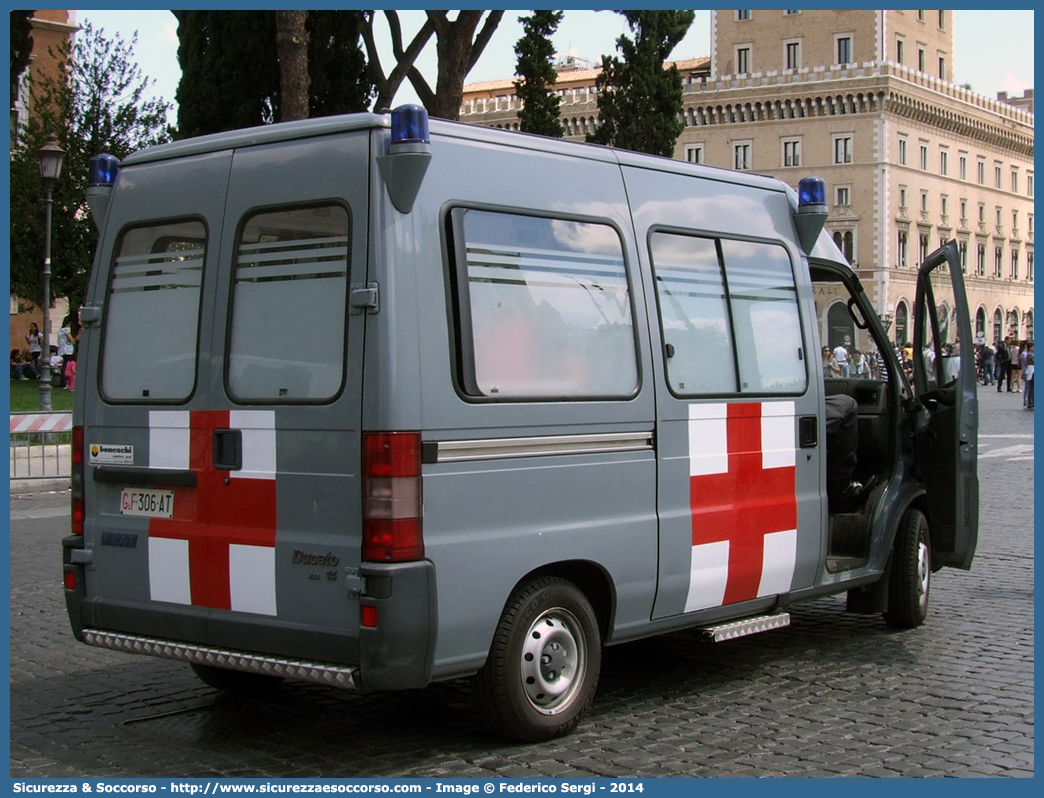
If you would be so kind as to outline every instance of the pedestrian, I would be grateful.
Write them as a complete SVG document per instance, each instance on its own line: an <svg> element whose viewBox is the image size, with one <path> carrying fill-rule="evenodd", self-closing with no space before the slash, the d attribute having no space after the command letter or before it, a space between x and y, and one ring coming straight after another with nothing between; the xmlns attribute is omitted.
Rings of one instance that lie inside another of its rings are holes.
<svg viewBox="0 0 1044 798"><path fill-rule="evenodd" d="M63 320L58 336L58 353L61 358L61 364L59 368L59 388L67 388L67 368L70 361L75 359L76 350L79 334L79 325L73 323L72 315L67 315Z"/></svg>
<svg viewBox="0 0 1044 798"><path fill-rule="evenodd" d="M42 336L36 323L30 323L29 332L25 339L29 347L30 359L35 366L39 366L39 359L42 348Z"/></svg>
<svg viewBox="0 0 1044 798"><path fill-rule="evenodd" d="M984 384L988 386L993 384L994 380L995 362L995 349L987 343L983 346L984 360Z"/></svg>
<svg viewBox="0 0 1044 798"><path fill-rule="evenodd" d="M838 344L833 350L833 355L837 366L840 371L840 375L847 379L850 375L850 359L848 351L843 344Z"/></svg>
<svg viewBox="0 0 1044 798"><path fill-rule="evenodd" d="M822 346L822 358L824 377L826 379L832 379L841 377L842 373L840 368L837 363L834 354L828 346Z"/></svg>
<svg viewBox="0 0 1044 798"><path fill-rule="evenodd" d="M1002 392L1006 379L1008 382L1008 390L1010 393L1010 375L1009 371L1010 357L1010 353L1005 342L998 340L995 346L996 352L995 356L996 362L996 370L997 392Z"/></svg>
<svg viewBox="0 0 1044 798"><path fill-rule="evenodd" d="M1022 345L1015 342L1012 343L1010 368L1012 392L1021 392L1022 387L1021 383L1022 367L1021 357Z"/></svg>
<svg viewBox="0 0 1044 798"><path fill-rule="evenodd" d="M1034 410L1034 364L1033 343L1030 339L1023 342L1021 357L1022 359L1022 375L1024 387L1024 409Z"/></svg>

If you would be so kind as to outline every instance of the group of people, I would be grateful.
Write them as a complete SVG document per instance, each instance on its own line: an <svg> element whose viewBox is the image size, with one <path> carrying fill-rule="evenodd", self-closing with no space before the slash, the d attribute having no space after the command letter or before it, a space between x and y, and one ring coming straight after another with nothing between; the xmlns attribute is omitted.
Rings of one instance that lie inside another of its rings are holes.
<svg viewBox="0 0 1044 798"><path fill-rule="evenodd" d="M57 387L73 391L75 386L77 349L79 341L79 324L71 315L67 315L63 320L57 339L57 345L50 345L49 365L52 373L58 376ZM41 361L44 338L35 322L30 324L29 332L25 337L28 350L12 349L10 354L11 380L39 379L41 375Z"/></svg>
<svg viewBox="0 0 1044 798"><path fill-rule="evenodd" d="M985 344L978 348L976 355L979 380L982 384L987 386L996 384L998 393L1006 388L1007 392L1023 393L1023 405L1025 409L1033 409L1034 402L1033 398L1034 348L1033 341L1028 339L1019 341L1012 335L1008 335L1004 341L997 340L993 345Z"/></svg>
<svg viewBox="0 0 1044 798"><path fill-rule="evenodd" d="M870 353L855 349L850 353L844 345L840 344L832 349L828 346L822 346L823 369L825 378L854 378L883 379L881 372L884 365L879 359Z"/></svg>

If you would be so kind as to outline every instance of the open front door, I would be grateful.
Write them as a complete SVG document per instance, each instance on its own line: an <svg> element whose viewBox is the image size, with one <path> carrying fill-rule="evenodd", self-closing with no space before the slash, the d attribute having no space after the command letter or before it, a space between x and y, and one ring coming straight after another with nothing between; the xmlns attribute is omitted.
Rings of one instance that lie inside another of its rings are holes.
<svg viewBox="0 0 1044 798"><path fill-rule="evenodd" d="M916 443L919 468L926 487L930 518L934 564L969 569L976 548L978 517L977 443L978 413L972 328L956 242L952 241L928 257L919 269L914 330L914 389L926 415L918 429Z"/></svg>

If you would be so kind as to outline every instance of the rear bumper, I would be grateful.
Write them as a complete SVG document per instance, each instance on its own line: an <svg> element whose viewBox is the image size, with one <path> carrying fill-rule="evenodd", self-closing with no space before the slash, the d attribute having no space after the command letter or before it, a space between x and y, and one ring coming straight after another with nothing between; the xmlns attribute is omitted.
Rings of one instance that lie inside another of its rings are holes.
<svg viewBox="0 0 1044 798"><path fill-rule="evenodd" d="M335 612L360 616L360 606L375 609L376 626L339 629L323 626L321 617L313 624L287 623L274 619L261 620L249 614L155 602L131 604L86 595L85 575L94 553L85 549L82 536L72 535L63 540L63 566L75 586L64 591L70 623L76 638L90 645L237 670L270 674L362 690L421 688L431 681L437 630L437 600L434 566L426 561L391 564L363 563L358 570L362 592L348 598Z"/></svg>

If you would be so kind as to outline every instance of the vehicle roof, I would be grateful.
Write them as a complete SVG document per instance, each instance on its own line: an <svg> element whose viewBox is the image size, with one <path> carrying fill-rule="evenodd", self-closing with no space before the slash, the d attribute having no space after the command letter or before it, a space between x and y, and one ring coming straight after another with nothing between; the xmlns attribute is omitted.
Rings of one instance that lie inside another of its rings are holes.
<svg viewBox="0 0 1044 798"><path fill-rule="evenodd" d="M433 136L442 136L590 159L618 163L623 165L682 174L698 174L705 178L772 191L785 191L784 184L774 178L761 175L699 164L692 164L670 158L525 133L478 126L433 118L428 125ZM390 129L390 114L356 113L259 126L190 138L137 151L123 159L120 167L197 155L227 150L370 129Z"/></svg>

